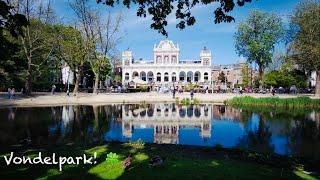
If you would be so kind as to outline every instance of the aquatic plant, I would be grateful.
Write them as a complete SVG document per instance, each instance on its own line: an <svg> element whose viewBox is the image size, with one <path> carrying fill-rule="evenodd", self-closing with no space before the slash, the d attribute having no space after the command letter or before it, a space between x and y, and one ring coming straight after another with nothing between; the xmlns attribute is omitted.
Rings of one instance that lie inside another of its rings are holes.
<svg viewBox="0 0 320 180"><path fill-rule="evenodd" d="M308 97L304 96L293 98L280 98L276 97L262 98L255 98L248 96L244 96L246 97L235 97L225 103L228 105L235 106L265 106L274 107L295 108L320 108L320 99L312 99Z"/></svg>

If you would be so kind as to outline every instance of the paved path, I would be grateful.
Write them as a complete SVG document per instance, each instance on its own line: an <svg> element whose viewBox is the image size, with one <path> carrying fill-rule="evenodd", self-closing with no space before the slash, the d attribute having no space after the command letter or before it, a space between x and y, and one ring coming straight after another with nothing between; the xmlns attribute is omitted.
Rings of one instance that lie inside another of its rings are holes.
<svg viewBox="0 0 320 180"><path fill-rule="evenodd" d="M51 106L66 105L81 104L85 105L119 103L140 103L144 102L148 103L157 102L175 102L175 99L172 98L172 94L167 94L152 92L150 93L123 93L119 94L115 93L103 93L96 95L85 93L80 93L76 96L66 96L65 93L61 94L52 95L48 93L34 93L34 97L20 97L18 94L16 99L10 100L6 97L4 93L0 93L0 107L9 106L20 106L24 107L43 106ZM234 97L244 96L248 95L254 97L271 97L271 94L242 94L244 95L230 93L218 94L205 94L195 93L194 97L205 103L212 103L221 104L225 101ZM181 94L177 93L175 97L184 98L190 98L190 93L183 93ZM281 98L285 98L298 97L293 95L277 95ZM316 97L309 95L312 99Z"/></svg>

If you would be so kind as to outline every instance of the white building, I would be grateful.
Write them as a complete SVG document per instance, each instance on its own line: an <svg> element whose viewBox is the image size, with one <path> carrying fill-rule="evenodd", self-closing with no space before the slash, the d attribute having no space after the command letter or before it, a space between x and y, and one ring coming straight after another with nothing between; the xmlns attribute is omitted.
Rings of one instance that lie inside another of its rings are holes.
<svg viewBox="0 0 320 180"><path fill-rule="evenodd" d="M135 61L133 57L133 53L130 51L124 51L122 54L122 79L123 83L130 82L135 78L139 78L144 81L155 83L157 85L169 85L176 82L183 85L188 83L207 84L211 84L211 52L205 48L200 52L200 56L198 60L180 60L179 56L180 54L180 50L178 44L176 46L171 40L162 40L158 45L154 45L153 52L153 60L141 60Z"/></svg>

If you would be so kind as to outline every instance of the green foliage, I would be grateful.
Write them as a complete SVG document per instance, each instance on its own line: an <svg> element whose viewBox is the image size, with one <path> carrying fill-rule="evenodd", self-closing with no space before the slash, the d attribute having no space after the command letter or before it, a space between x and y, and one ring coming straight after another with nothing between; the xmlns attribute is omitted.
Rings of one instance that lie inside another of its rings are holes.
<svg viewBox="0 0 320 180"><path fill-rule="evenodd" d="M320 96L320 43L320 20L319 16L320 12L320 2L316 0L308 0L304 1L298 5L291 19L290 28L291 33L288 34L292 36L289 39L290 48L289 59L293 60L297 64L301 67L300 68L310 72L315 71L317 72L315 95Z"/></svg>
<svg viewBox="0 0 320 180"><path fill-rule="evenodd" d="M230 100L226 101L228 105L237 106L268 106L273 107L294 108L320 108L320 99L312 99L308 97L287 98L279 98L275 97L267 98L255 98L248 96L244 96L246 97L235 97Z"/></svg>
<svg viewBox="0 0 320 180"><path fill-rule="evenodd" d="M121 83L122 81L122 76L118 75L115 75L113 79L114 79L115 83Z"/></svg>
<svg viewBox="0 0 320 180"><path fill-rule="evenodd" d="M320 12L320 5L319 1L313 0L307 0L309 1L304 1L298 5L291 19L291 25L290 25L293 36L292 38L290 49L291 50L290 57L292 59L302 67L309 71L320 71L320 35L319 37L320 31L320 20L319 16Z"/></svg>
<svg viewBox="0 0 320 180"><path fill-rule="evenodd" d="M227 78L222 70L219 74L218 79L220 82L228 82Z"/></svg>
<svg viewBox="0 0 320 180"><path fill-rule="evenodd" d="M106 161L111 164L115 164L119 162L119 155L118 155L115 153L111 152L107 154L107 156Z"/></svg>
<svg viewBox="0 0 320 180"><path fill-rule="evenodd" d="M247 20L239 24L238 29L235 35L236 44L235 45L237 53L242 56L246 57L249 63L255 62L259 67L259 75L261 80L264 70L267 66L272 61L272 57L275 44L279 41L283 34L283 28L281 18L274 14L271 14L257 10L252 10ZM259 84L262 85L262 82Z"/></svg>
<svg viewBox="0 0 320 180"><path fill-rule="evenodd" d="M184 98L178 103L181 105L187 106L185 105L190 105L190 99L188 98Z"/></svg>
<svg viewBox="0 0 320 180"><path fill-rule="evenodd" d="M3 0L0 0L0 11L1 9L0 16L0 42L3 42L3 31L9 31L12 36L17 37L22 34L23 29L22 28L28 25L28 21L24 15L17 13L13 13L13 7L8 4L9 3Z"/></svg>
<svg viewBox="0 0 320 180"><path fill-rule="evenodd" d="M186 86L185 86L184 90L188 92L189 92L194 89L199 87L199 85L198 84L194 84L190 83Z"/></svg>
<svg viewBox="0 0 320 180"><path fill-rule="evenodd" d="M277 87L281 87L288 88L294 85L299 88L306 88L307 86L307 80L308 78L304 72L297 70L290 70L286 68L286 65L285 65L278 71L273 71L267 72L264 76L264 83L266 87L272 87L270 86Z"/></svg>
<svg viewBox="0 0 320 180"><path fill-rule="evenodd" d="M195 98L192 100L191 100L188 98L183 98L183 99L179 101L179 98L176 98L176 103L180 105L187 106L192 104L193 105L197 105L201 104L201 101L200 100Z"/></svg>
<svg viewBox="0 0 320 180"><path fill-rule="evenodd" d="M251 85L251 77L249 65L247 62L242 68L241 70L242 78L242 85L240 86L245 87L249 87L247 86Z"/></svg>
<svg viewBox="0 0 320 180"><path fill-rule="evenodd" d="M151 28L166 36L168 35L165 29L168 23L167 21L167 17L175 11L176 19L179 19L179 23L175 26L180 29L183 29L187 26L192 26L196 21L195 17L192 14L191 9L197 5L203 4L206 5L213 4L218 5L214 11L215 18L214 22L217 23L234 21L234 18L227 13L232 11L236 4L242 6L246 3L251 1L233 0L216 0L206 1L208 0L193 1L189 0L179 1L174 0L170 1L159 1L139 0L141 1L129 0L118 1L112 0L97 0L98 3L103 3L109 6L113 7L115 3L122 3L128 8L132 7L132 4L138 5L137 16L146 18L147 12L152 16L152 21Z"/></svg>

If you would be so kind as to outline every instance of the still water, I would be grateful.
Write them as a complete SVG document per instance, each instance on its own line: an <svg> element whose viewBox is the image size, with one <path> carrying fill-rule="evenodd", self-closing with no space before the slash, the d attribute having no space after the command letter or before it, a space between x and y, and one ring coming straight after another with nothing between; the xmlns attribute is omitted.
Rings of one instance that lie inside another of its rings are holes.
<svg viewBox="0 0 320 180"><path fill-rule="evenodd" d="M119 141L123 142L141 140L148 143L192 145L201 146L216 146L245 148L261 152L271 152L284 155L291 155L314 159L320 159L320 112L312 110L295 110L253 109L235 108L227 106L221 106L206 104L195 106L180 106L173 104L150 104L144 105L127 104L123 105L85 106L62 106L52 107L18 108L13 107L0 109L0 148L9 149L27 141L32 146L58 145L68 143L92 144L110 141Z"/></svg>

